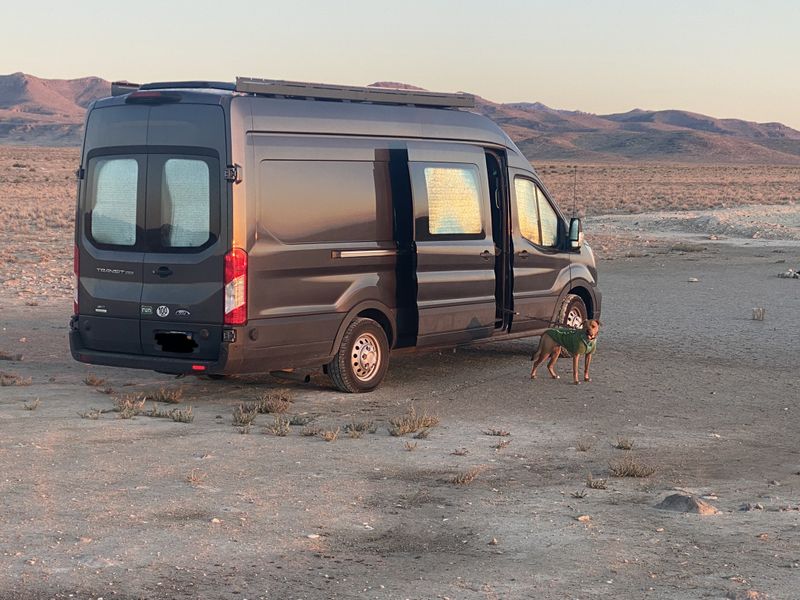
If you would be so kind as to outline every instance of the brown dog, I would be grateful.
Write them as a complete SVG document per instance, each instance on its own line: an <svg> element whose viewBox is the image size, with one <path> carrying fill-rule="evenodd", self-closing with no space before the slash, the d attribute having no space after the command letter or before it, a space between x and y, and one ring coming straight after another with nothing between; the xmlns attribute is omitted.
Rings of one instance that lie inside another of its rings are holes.
<svg viewBox="0 0 800 600"><path fill-rule="evenodd" d="M532 357L533 363L530 378L536 380L536 371L540 364L550 357L547 368L552 378L560 379L554 368L561 353L562 349L566 349L573 357L573 378L574 384L579 384L578 372L580 355L584 354L584 381L591 381L589 371L591 360L596 347L596 341L601 323L596 318L584 321L582 329L577 330L565 328L548 329L541 337L539 345Z"/></svg>

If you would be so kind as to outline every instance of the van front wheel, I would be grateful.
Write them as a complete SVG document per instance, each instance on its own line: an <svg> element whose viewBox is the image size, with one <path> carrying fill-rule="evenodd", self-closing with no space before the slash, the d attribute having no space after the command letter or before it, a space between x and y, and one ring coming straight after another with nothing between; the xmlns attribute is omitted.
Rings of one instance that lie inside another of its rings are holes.
<svg viewBox="0 0 800 600"><path fill-rule="evenodd" d="M370 318L356 318L346 329L337 353L327 367L328 374L336 388L344 392L359 393L372 391L381 383L388 367L388 358L389 350L387 337L381 326Z"/></svg>

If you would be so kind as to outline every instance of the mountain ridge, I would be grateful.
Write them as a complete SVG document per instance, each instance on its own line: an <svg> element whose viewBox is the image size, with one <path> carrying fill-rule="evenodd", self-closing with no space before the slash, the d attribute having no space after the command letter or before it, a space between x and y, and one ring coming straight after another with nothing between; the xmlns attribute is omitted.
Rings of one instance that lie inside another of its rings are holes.
<svg viewBox="0 0 800 600"><path fill-rule="evenodd" d="M509 135L531 161L568 160L588 162L694 162L800 164L800 132L778 122L763 123L729 118L722 119L688 111L635 109L625 112L600 115L582 111L553 108L540 102L497 103L476 95L476 111L495 120ZM19 72L0 76L0 144L10 144L70 146L80 143L86 107L95 99L110 95L110 82L94 76L68 80L41 78ZM371 86L413 90L425 89L407 83L382 81Z"/></svg>

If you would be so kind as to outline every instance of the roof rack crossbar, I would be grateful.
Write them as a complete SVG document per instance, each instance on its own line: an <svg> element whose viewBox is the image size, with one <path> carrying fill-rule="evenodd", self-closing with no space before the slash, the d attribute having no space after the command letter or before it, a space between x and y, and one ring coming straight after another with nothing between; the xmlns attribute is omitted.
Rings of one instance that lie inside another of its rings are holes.
<svg viewBox="0 0 800 600"><path fill-rule="evenodd" d="M382 104L394 104L449 108L473 108L475 104L474 96L464 93L442 93L413 90L405 90L390 88L347 86L274 80L243 77L236 77L236 92L257 94L332 100L368 102Z"/></svg>

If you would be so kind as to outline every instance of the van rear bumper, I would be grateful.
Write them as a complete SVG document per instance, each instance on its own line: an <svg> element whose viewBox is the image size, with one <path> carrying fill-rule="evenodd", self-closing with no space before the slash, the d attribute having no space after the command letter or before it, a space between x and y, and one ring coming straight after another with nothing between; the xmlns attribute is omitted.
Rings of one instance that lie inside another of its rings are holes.
<svg viewBox="0 0 800 600"><path fill-rule="evenodd" d="M221 373L229 362L228 343L220 343L218 360L185 359L161 356L152 356L137 354L120 353L88 349L83 345L74 315L70 321L69 341L72 357L77 361L91 364L158 371L163 373L186 374ZM200 369L194 367L205 367Z"/></svg>

